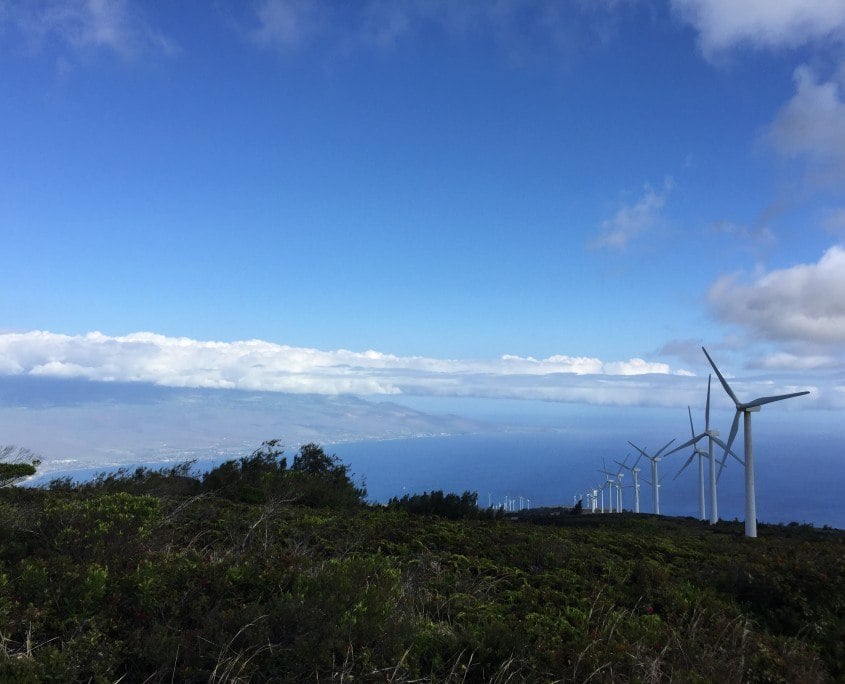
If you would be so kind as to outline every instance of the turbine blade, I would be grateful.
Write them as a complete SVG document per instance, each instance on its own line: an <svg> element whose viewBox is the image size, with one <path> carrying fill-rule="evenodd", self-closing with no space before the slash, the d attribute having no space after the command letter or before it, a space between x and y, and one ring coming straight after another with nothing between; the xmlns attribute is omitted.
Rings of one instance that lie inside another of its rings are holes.
<svg viewBox="0 0 845 684"><path fill-rule="evenodd" d="M786 399L809 394L809 391L804 391L800 392L782 395L758 398L748 403L743 405L743 408L749 408L759 406Z"/></svg>
<svg viewBox="0 0 845 684"><path fill-rule="evenodd" d="M675 438L674 438L668 442L655 454L654 458L655 458L659 457L662 452L675 441Z"/></svg>
<svg viewBox="0 0 845 684"><path fill-rule="evenodd" d="M627 443L638 451L640 451L642 454L642 449L641 449L630 441L627 442Z"/></svg>
<svg viewBox="0 0 845 684"><path fill-rule="evenodd" d="M705 414L705 418L706 424L705 429L707 432L710 428L710 394L711 382L712 374L708 374L708 384L706 405Z"/></svg>
<svg viewBox="0 0 845 684"><path fill-rule="evenodd" d="M620 466L619 470L617 472L617 477L619 476L623 469L628 469L626 464L630 454L628 454L622 463L617 462Z"/></svg>
<svg viewBox="0 0 845 684"><path fill-rule="evenodd" d="M723 387L730 398L734 401L735 405L739 406L741 402L740 402L711 358L704 347L701 348L713 368Z"/></svg>
<svg viewBox="0 0 845 684"><path fill-rule="evenodd" d="M678 472L673 479L673 481L691 464L694 458L695 454L694 452L681 468Z"/></svg>
<svg viewBox="0 0 845 684"><path fill-rule="evenodd" d="M631 471L632 470L637 467L637 465L641 457L641 454L638 454L637 457L631 467Z"/></svg>
<svg viewBox="0 0 845 684"><path fill-rule="evenodd" d="M689 423L690 421L691 436L695 437L695 432L694 430L693 423L691 415L691 409L688 405Z"/></svg>
<svg viewBox="0 0 845 684"><path fill-rule="evenodd" d="M641 449L635 444L632 442L627 442L639 452L641 453L634 462L633 468L636 468L638 463L640 462L640 456L644 456L650 459L651 457L646 452Z"/></svg>
<svg viewBox="0 0 845 684"><path fill-rule="evenodd" d="M670 455L687 447L694 444L701 436L697 437L694 437L681 445L675 448L668 452L667 452L666 456Z"/></svg>
<svg viewBox="0 0 845 684"><path fill-rule="evenodd" d="M741 409L737 409L734 418L728 440L725 446L725 451L720 466L719 473L717 477L721 475L722 468L724 468L728 453L731 451L731 447L738 431L739 419L742 413Z"/></svg>
<svg viewBox="0 0 845 684"><path fill-rule="evenodd" d="M713 437L714 442L720 446L724 450L732 456L738 463L744 467L744 462L736 453L731 450L727 450L727 446L721 439L717 437Z"/></svg>

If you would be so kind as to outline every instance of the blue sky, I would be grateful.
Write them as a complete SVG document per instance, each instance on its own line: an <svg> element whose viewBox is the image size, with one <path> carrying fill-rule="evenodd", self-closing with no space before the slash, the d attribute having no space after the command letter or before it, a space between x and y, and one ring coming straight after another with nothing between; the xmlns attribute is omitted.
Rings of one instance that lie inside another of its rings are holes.
<svg viewBox="0 0 845 684"><path fill-rule="evenodd" d="M736 381L741 397L811 388L813 395L787 411L821 414L838 425L845 397L845 1L696 0L589 2L296 1L141 3L128 0L47 2L0 2L0 237L5 257L0 274L0 375L401 400L487 398L644 407L702 404L707 370L701 343Z"/></svg>

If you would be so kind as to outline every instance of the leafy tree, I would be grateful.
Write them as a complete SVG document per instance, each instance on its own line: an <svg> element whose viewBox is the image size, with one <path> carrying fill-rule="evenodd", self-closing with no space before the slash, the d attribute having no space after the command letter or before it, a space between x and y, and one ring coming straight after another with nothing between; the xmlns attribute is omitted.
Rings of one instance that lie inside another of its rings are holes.
<svg viewBox="0 0 845 684"><path fill-rule="evenodd" d="M329 455L324 452L323 448L313 442L302 446L295 456L291 469L291 480L296 483L296 488L300 503L316 506L342 507L362 504L366 495L366 489L355 485L351 478L348 465L342 463L336 455Z"/></svg>
<svg viewBox="0 0 845 684"><path fill-rule="evenodd" d="M271 439L264 442L248 456L235 460L225 461L205 474L203 478L203 485L205 489L223 493L234 499L254 503L266 501L273 490L278 490L287 470L287 462L279 439Z"/></svg>
<svg viewBox="0 0 845 684"><path fill-rule="evenodd" d="M13 445L8 445L0 448L0 487L6 487L14 484L27 477L34 475L40 461L32 451L22 447L18 448Z"/></svg>
<svg viewBox="0 0 845 684"><path fill-rule="evenodd" d="M405 495L400 499L393 497L388 503L388 507L406 510L411 514L426 515L435 515L451 519L472 518L478 518L484 516L496 517L492 511L481 511L477 506L477 492L464 491L461 495L453 493L445 493L441 490L435 490L430 493L426 492L422 494Z"/></svg>
<svg viewBox="0 0 845 684"><path fill-rule="evenodd" d="M237 460L226 461L204 475L203 486L206 490L215 491L231 499L248 503L260 503L274 500L313 506L342 507L361 504L367 491L352 482L348 466L344 464L334 455L328 455L318 444L310 443L302 446L294 458L291 468L287 467L280 440L272 439L265 442L248 456Z"/></svg>
<svg viewBox="0 0 845 684"><path fill-rule="evenodd" d="M314 443L309 443L300 447L300 451L294 458L292 470L296 472L302 472L314 475L334 475L339 474L346 475L348 466L343 465L335 455L328 456L321 447Z"/></svg>

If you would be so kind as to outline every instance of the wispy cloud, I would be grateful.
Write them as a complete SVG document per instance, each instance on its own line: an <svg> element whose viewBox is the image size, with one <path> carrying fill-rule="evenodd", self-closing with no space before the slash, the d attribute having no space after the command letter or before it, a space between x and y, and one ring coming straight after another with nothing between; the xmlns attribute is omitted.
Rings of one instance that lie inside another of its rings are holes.
<svg viewBox="0 0 845 684"><path fill-rule="evenodd" d="M251 36L257 43L286 50L317 44L329 51L348 52L357 49L390 49L423 32L435 32L455 40L477 35L484 36L517 61L536 51L549 50L566 54L590 45L606 42L613 35L618 2L558 2L554 0L512 0L508 2L451 2L447 0L368 0L352 3L323 3L306 0L262 0L256 7Z"/></svg>
<svg viewBox="0 0 845 684"><path fill-rule="evenodd" d="M641 196L635 203L624 205L617 210L613 217L602 222L599 236L589 243L590 248L604 248L620 250L625 249L635 239L647 233L659 225L662 219L662 210L675 183L668 177L664 182L662 189L657 190L650 186L646 185Z"/></svg>
<svg viewBox="0 0 845 684"><path fill-rule="evenodd" d="M754 226L725 220L718 220L710 224L708 228L710 233L727 236L746 244L754 251L758 251L762 248L772 246L776 240L774 235L770 228L765 223L761 222Z"/></svg>
<svg viewBox="0 0 845 684"><path fill-rule="evenodd" d="M253 39L260 44L274 46L286 49L293 49L310 40L324 28L319 4L305 0L266 0L256 7L256 17L258 24L252 34Z"/></svg>
<svg viewBox="0 0 845 684"><path fill-rule="evenodd" d="M797 47L813 41L841 42L845 34L845 3L838 0L671 0L673 8L682 19L695 27L699 34L699 40L702 51L707 57L712 58L725 51L743 45L768 49Z"/></svg>
<svg viewBox="0 0 845 684"><path fill-rule="evenodd" d="M173 43L162 33L151 26L144 17L139 7L126 0L42 0L33 2L17 3L7 3L0 5L0 27L11 29L26 42L30 49L39 50L49 43L59 45L74 52L102 49L108 50L126 58L132 58L149 51L164 53L173 52Z"/></svg>
<svg viewBox="0 0 845 684"><path fill-rule="evenodd" d="M738 275L724 276L715 282L708 293L709 304L718 318L725 322L738 325L770 341L799 341L814 345L830 346L840 348L845 341L845 248L837 245L829 248L817 263L798 265L757 275L750 283L743 282Z"/></svg>
<svg viewBox="0 0 845 684"><path fill-rule="evenodd" d="M783 371L783 370L796 371L827 369L838 369L842 363L832 355L798 354L782 351L765 355L749 364L749 368L755 368Z"/></svg>

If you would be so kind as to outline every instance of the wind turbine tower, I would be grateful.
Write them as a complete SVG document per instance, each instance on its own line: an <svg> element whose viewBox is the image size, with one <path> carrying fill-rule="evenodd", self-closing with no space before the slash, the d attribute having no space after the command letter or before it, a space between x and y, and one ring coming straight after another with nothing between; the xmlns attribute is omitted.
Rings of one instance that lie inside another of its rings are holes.
<svg viewBox="0 0 845 684"><path fill-rule="evenodd" d="M660 460L662 452L676 440L673 439L668 442L653 456L650 455L645 451L629 441L628 443L632 446L650 461L652 478L653 510L656 515L659 515L659 491L658 470L657 466Z"/></svg>
<svg viewBox="0 0 845 684"><path fill-rule="evenodd" d="M690 424L691 438L689 441L667 453L667 456L691 445L693 446L693 452L672 480L677 478L692 462L698 456L699 512L699 520L706 520L704 469L704 458L709 458L711 454L698 447L698 441L707 434L703 433L697 436L694 429L690 408L688 405L688 412ZM715 473L715 468L711 466L711 470ZM711 481L711 498L712 496L712 483ZM709 393L708 395L708 407L709 405Z"/></svg>
<svg viewBox="0 0 845 684"><path fill-rule="evenodd" d="M743 417L745 475L745 506L746 510L745 531L745 537L757 537L755 488L751 422L751 414L760 410L763 405L786 399L809 394L809 391L804 391L768 397L761 397L748 402L740 402L704 347L701 347L704 353L726 392L735 404L736 411L720 468L724 467L730 448L737 433L740 413Z"/></svg>
<svg viewBox="0 0 845 684"><path fill-rule="evenodd" d="M623 510L623 489L622 480L624 476L623 469L620 467L616 474L617 500L617 512L621 513Z"/></svg>
<svg viewBox="0 0 845 684"><path fill-rule="evenodd" d="M632 473L634 496L634 512L639 514L639 484L638 477L640 470L637 466L640 457L639 455L632 466L627 466L627 455L625 461L621 462L617 461L615 462L623 469L628 470Z"/></svg>
<svg viewBox="0 0 845 684"><path fill-rule="evenodd" d="M639 491L640 487L638 480L638 475L640 470L636 465L631 469L633 480L634 491L635 501L635 513L640 513Z"/></svg>
<svg viewBox="0 0 845 684"><path fill-rule="evenodd" d="M606 469L606 464L602 458L603 464L603 468L598 471L605 475L606 479L605 485L609 487L610 512L614 513L614 500L615 498L616 512L621 512L621 498L619 490L621 482L618 482L618 473L613 473ZM618 488L614 495L614 487Z"/></svg>
<svg viewBox="0 0 845 684"><path fill-rule="evenodd" d="M614 491L615 481L609 477L607 477L604 484L608 490L608 507L610 513L614 513L614 509L615 503L614 504L615 495Z"/></svg>

